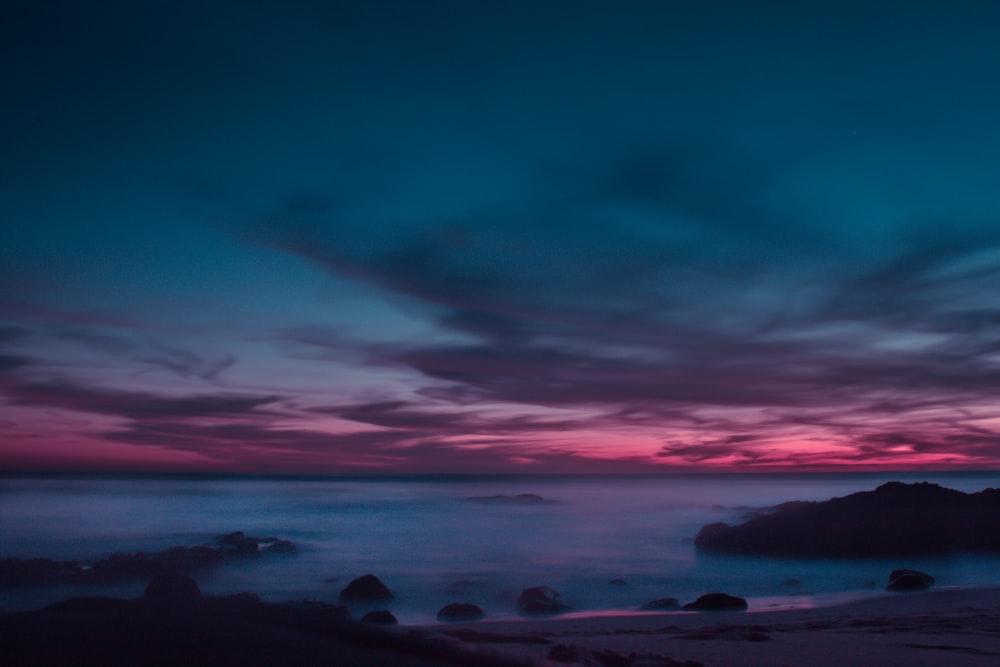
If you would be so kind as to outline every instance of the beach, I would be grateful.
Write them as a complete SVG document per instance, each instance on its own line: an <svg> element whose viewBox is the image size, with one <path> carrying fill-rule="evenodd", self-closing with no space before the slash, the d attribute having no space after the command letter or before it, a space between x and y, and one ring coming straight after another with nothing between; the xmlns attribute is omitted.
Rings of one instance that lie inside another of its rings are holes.
<svg viewBox="0 0 1000 667"><path fill-rule="evenodd" d="M836 606L767 612L722 612L558 617L382 628L338 620L313 611L231 598L204 598L175 605L154 604L148 601L86 602L43 611L0 615L0 663L14 665L102 665L125 664L168 665L328 665L426 667L449 665L513 666L522 665L703 665L707 667L753 667L861 665L950 665L971 667L993 665L1000 656L1000 586L887 595Z"/></svg>

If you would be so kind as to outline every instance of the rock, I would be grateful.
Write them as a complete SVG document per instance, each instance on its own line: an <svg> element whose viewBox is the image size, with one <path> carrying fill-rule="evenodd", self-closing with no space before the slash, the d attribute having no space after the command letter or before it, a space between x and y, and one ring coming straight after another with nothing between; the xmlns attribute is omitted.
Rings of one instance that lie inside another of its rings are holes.
<svg viewBox="0 0 1000 667"><path fill-rule="evenodd" d="M374 575L369 573L355 579L350 582L339 594L339 599L347 601L374 601L394 599L394 597L390 590Z"/></svg>
<svg viewBox="0 0 1000 667"><path fill-rule="evenodd" d="M889 580L886 590L893 591L916 591L925 590L935 583L935 577L922 572L908 569L898 569L891 572L889 576Z"/></svg>
<svg viewBox="0 0 1000 667"><path fill-rule="evenodd" d="M456 602L447 605L437 612L437 620L442 621L472 621L481 619L485 617L485 612L478 606L474 604Z"/></svg>
<svg viewBox="0 0 1000 667"><path fill-rule="evenodd" d="M549 586L539 586L523 590L517 600L517 608L520 613L526 615L536 615L559 614L572 608L559 601L560 594Z"/></svg>
<svg viewBox="0 0 1000 667"><path fill-rule="evenodd" d="M746 599L722 593L709 593L699 597L696 601L686 604L682 608L683 610L694 611L745 611L748 607Z"/></svg>
<svg viewBox="0 0 1000 667"><path fill-rule="evenodd" d="M701 552L790 557L899 557L966 552L1000 552L1000 489L989 489L970 494L927 483L907 484L889 481L873 491L862 492L822 502L800 502L784 503L771 511L734 526L718 523L705 525L695 538L695 546Z"/></svg>
<svg viewBox="0 0 1000 667"><path fill-rule="evenodd" d="M665 597L652 600L640 606L638 610L647 611L662 611L679 609L679 602L676 598L670 597Z"/></svg>
<svg viewBox="0 0 1000 667"><path fill-rule="evenodd" d="M228 600L242 604L251 605L258 604L262 601L260 597L257 593L251 592L240 592L226 596Z"/></svg>
<svg viewBox="0 0 1000 667"><path fill-rule="evenodd" d="M172 600L170 601L196 599L201 597L201 591L196 581L189 576L177 574L162 574L153 578L145 588L144 597L151 600Z"/></svg>
<svg viewBox="0 0 1000 667"><path fill-rule="evenodd" d="M613 578L607 583L611 586L623 587L627 587L628 585L627 581L621 578Z"/></svg>
<svg viewBox="0 0 1000 667"><path fill-rule="evenodd" d="M781 581L780 584L781 586L787 588L799 589L803 586L802 581L796 578L789 578Z"/></svg>
<svg viewBox="0 0 1000 667"><path fill-rule="evenodd" d="M398 622L395 616L388 610L376 610L374 611L370 611L362 617L361 622L382 625L396 625Z"/></svg>
<svg viewBox="0 0 1000 667"><path fill-rule="evenodd" d="M243 531L237 531L217 537L217 542L225 548L241 553L257 553L259 546L259 542L257 538L247 537Z"/></svg>

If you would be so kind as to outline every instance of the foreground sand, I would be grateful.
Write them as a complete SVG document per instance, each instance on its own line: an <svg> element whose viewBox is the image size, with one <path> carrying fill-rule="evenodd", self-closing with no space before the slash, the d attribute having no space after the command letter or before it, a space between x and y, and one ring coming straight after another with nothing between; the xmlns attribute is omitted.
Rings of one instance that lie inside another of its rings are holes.
<svg viewBox="0 0 1000 667"><path fill-rule="evenodd" d="M683 613L445 624L384 629L336 620L320 611L224 599L207 598L175 604L100 599L66 604L45 611L0 615L0 665L200 665L366 667L514 667L567 664L548 659L554 646L565 644L584 648L574 654L578 664L628 665L629 654L654 654L631 664L672 665L689 661L710 667L887 665L981 667L1000 664L1000 587L890 595L836 607L770 612Z"/></svg>
<svg viewBox="0 0 1000 667"><path fill-rule="evenodd" d="M679 661L696 661L708 667L745 667L881 665L983 667L1000 664L1000 588L979 588L889 595L835 607L769 612L689 613L516 622L481 622L460 627L504 635L533 634L544 638L552 644L506 644L503 649L509 654L542 662L553 644L573 644L595 652L606 648L626 657L630 653L663 655ZM448 633L461 629L457 626L443 629Z"/></svg>

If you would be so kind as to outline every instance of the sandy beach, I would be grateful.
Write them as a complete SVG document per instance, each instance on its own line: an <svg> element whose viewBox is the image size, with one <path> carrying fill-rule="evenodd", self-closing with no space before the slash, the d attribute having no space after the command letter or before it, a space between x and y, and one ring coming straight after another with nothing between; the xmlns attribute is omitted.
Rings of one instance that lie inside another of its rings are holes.
<svg viewBox="0 0 1000 667"><path fill-rule="evenodd" d="M532 635L545 638L550 644L511 643L502 645L505 654L531 659L539 664L559 664L546 660L553 646L561 644L581 646L591 654L578 652L583 664L614 664L614 655L647 654L664 656L680 662L693 661L709 667L752 667L874 665L938 666L942 664L973 667L997 664L1000 654L1000 588L970 588L889 595L838 606L769 612L680 613L506 622L489 622L433 629L438 632L472 629L503 635ZM658 664L650 657L648 664Z"/></svg>
<svg viewBox="0 0 1000 667"><path fill-rule="evenodd" d="M688 665L755 667L861 665L948 665L977 667L995 664L1000 655L1000 588L971 588L890 595L838 606L767 612L678 613L491 621L382 628L338 620L328 613L238 599L210 598L167 604L138 600L89 599L34 612L0 615L0 663L12 665L325 665L427 667L454 665L493 667L570 664L615 666Z"/></svg>

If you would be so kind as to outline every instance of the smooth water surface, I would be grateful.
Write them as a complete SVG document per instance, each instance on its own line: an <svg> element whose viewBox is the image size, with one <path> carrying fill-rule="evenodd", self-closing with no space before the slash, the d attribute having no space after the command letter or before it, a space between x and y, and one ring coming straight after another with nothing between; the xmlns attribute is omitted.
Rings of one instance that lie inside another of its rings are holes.
<svg viewBox="0 0 1000 667"><path fill-rule="evenodd" d="M0 479L0 557L46 557L58 559L97 559L116 552L155 551L178 545L210 544L216 535L236 530L291 539L300 553L228 564L196 574L204 592L218 595L251 589L270 601L310 598L333 602L347 581L368 571L377 574L398 598L388 605L403 622L427 622L442 605L458 600L480 604L491 617L512 616L517 592L530 585L553 585L578 610L626 610L657 597L677 597L683 602L715 589L751 598L751 608L821 604L882 589L889 569L912 566L933 573L941 586L1000 583L1000 558L966 556L934 559L831 561L696 556L691 539L704 524L716 521L739 522L748 511L791 500L821 500L872 488L888 480L929 481L968 492L1000 485L1000 474L921 474L439 477L404 478L262 479L44 477ZM141 595L144 581L99 588L66 587L5 591L2 604L7 609L32 608L71 595L100 592L122 595ZM534 505L486 504L469 501L468 497L533 493L559 502Z"/></svg>

